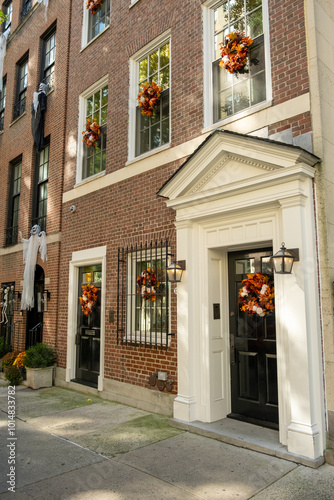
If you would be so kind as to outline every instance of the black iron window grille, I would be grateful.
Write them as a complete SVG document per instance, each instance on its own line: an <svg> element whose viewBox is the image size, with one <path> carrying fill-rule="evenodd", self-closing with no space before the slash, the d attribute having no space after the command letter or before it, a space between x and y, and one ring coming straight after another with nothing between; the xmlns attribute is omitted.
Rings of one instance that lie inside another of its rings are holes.
<svg viewBox="0 0 334 500"><path fill-rule="evenodd" d="M169 255L168 240L143 245L139 245L118 249L118 289L117 312L117 344L156 348L168 348L171 334L169 324L170 320L169 313L169 292L166 271L168 265Z"/></svg>
<svg viewBox="0 0 334 500"><path fill-rule="evenodd" d="M23 0L22 5L21 16L21 20L25 17L32 8L32 0Z"/></svg>

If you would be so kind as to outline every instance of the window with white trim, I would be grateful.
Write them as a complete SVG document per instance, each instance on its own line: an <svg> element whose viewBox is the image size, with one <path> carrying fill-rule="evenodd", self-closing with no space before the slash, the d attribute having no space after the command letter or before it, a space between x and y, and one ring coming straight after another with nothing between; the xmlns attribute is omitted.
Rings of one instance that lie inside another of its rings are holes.
<svg viewBox="0 0 334 500"><path fill-rule="evenodd" d="M106 151L107 129L108 82L108 74L101 79L85 91L79 98L78 144L77 161L77 165L76 184L95 175L104 173L106 166ZM86 136L82 133L86 131L87 118L91 122L95 119L100 128L100 132L95 145L87 146L83 139Z"/></svg>
<svg viewBox="0 0 334 500"><path fill-rule="evenodd" d="M206 110L206 126L227 118L240 112L245 111L269 100L269 87L267 33L266 11L267 4L266 0L225 0L217 2L212 0L207 3L208 8L205 12L206 19L204 41L206 57L209 59L206 63L209 75L204 85L208 91L204 94L211 96L210 101L205 103L212 108ZM245 73L231 74L225 69L219 66L221 57L219 44L225 41L226 35L237 30L252 38L254 42L249 46L248 63Z"/></svg>
<svg viewBox="0 0 334 500"><path fill-rule="evenodd" d="M82 45L83 47L90 42L100 34L109 26L110 22L110 6L111 0L102 0L101 4L99 4L96 13L92 14L87 8L87 0L84 0L83 32L82 35Z"/></svg>
<svg viewBox="0 0 334 500"><path fill-rule="evenodd" d="M168 36L164 35L134 57L131 64L131 77L132 83L131 87L133 108L135 109L135 115L130 108L130 159L136 157L153 150L170 142L170 40ZM139 105L137 97L142 90L141 84L147 83L150 84L153 82L161 87L160 97L151 117L141 113L142 109Z"/></svg>

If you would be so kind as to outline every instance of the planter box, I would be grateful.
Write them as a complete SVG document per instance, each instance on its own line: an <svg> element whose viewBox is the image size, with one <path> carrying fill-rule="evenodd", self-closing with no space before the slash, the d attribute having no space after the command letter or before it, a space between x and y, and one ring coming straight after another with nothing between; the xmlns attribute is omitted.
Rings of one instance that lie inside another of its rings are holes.
<svg viewBox="0 0 334 500"><path fill-rule="evenodd" d="M53 379L53 366L49 367L43 368L26 368L27 378L27 386L33 389L37 389L47 387L52 387Z"/></svg>

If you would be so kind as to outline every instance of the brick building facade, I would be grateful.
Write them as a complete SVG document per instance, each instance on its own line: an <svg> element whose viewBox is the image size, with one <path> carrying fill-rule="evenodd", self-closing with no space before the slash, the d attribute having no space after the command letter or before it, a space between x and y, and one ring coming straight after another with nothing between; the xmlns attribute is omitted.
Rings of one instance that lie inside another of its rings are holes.
<svg viewBox="0 0 334 500"><path fill-rule="evenodd" d="M330 394L332 365L331 314L327 299L330 274L327 263L326 190L319 190L330 169L318 125L324 120L320 107L314 107L313 91L322 105L324 90L315 89L318 71L309 61L322 58L313 52L312 36L317 36L310 12L319 9L330 24L330 13L323 14L317 2L270 0L155 2L151 0L103 1L95 15L89 12L83 0L50 3L46 22L42 7L36 3L23 21L18 20L19 1L13 1L12 30L5 62L7 92L4 129L0 136L1 174L10 194L9 166L22 157L19 229L27 234L32 221L34 153L27 113L12 124L9 105L14 102L15 63L29 52L27 103L38 88L41 46L35 43L57 28L54 88L47 96L45 137L50 137L49 186L47 215L48 261L43 267L51 297L44 318L43 338L57 347L56 383L86 389L91 386L103 396L169 414L180 420L212 422L233 414L277 425L279 441L291 452L318 461L323 455L334 409ZM268 257L277 251L284 240L288 248L299 248L300 257L291 276L275 275L275 320L240 316L235 288L248 273L265 272L272 277ZM249 51L250 70L236 76L219 67L219 43L235 29L245 30L254 41ZM23 272L21 245L3 242L1 253L1 283L15 282L15 290L20 290ZM153 116L142 116L137 97L141 83L154 81L161 86L161 98ZM101 127L97 146L87 146L82 139L87 121L95 118ZM165 269L173 260L187 262L181 283L168 283ZM20 319L20 348L24 343L26 313ZM88 301L94 313L83 314ZM1 222L5 234L8 217Z"/></svg>

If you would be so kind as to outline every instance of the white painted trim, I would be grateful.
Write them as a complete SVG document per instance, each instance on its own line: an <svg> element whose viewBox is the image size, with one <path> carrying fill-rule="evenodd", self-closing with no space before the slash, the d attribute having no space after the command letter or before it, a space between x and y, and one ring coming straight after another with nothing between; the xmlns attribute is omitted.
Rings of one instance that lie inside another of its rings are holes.
<svg viewBox="0 0 334 500"><path fill-rule="evenodd" d="M177 146L156 150L152 150L151 154L144 157L142 156L128 162L127 166L104 176L103 179L90 179L89 185L79 185L71 190L63 193L63 204L75 199L92 193L96 191L123 181L169 163L185 158L193 153L208 136L210 132L219 127L217 125L204 130L203 134L191 140ZM308 93L288 101L262 110L254 114L232 122L223 127L224 129L241 133L248 134L254 131L287 118L301 114L310 110L310 104L309 95ZM78 141L78 143L82 142L82 135Z"/></svg>
<svg viewBox="0 0 334 500"><path fill-rule="evenodd" d="M100 373L98 379L98 390L103 391L104 367L105 333L105 323L106 285L106 262L107 246L103 246L77 251L72 253L72 259L69 263L69 278L68 303L67 347L66 376L66 382L70 382L75 377L76 365L76 351L75 338L77 327L78 296L77 287L78 289L79 267L98 264L102 264L101 303L101 318L100 341Z"/></svg>
<svg viewBox="0 0 334 500"><path fill-rule="evenodd" d="M77 186L103 175L102 172L90 177L83 179L82 178L83 148L82 133L85 129L86 119L86 102L87 98L107 84L108 84L108 74L103 76L103 77L88 88L79 96L79 111L78 128L77 153L76 176L76 182L75 186Z"/></svg>
<svg viewBox="0 0 334 500"><path fill-rule="evenodd" d="M84 0L83 3L83 21L82 25L81 42L81 48L80 52L81 52L92 43L107 30L110 26L110 20L111 14L109 11L109 25L108 25L95 37L89 41L88 40L88 24L89 16L91 15L86 7L87 1L88 0ZM112 0L110 0L110 10L111 8L111 4Z"/></svg>

